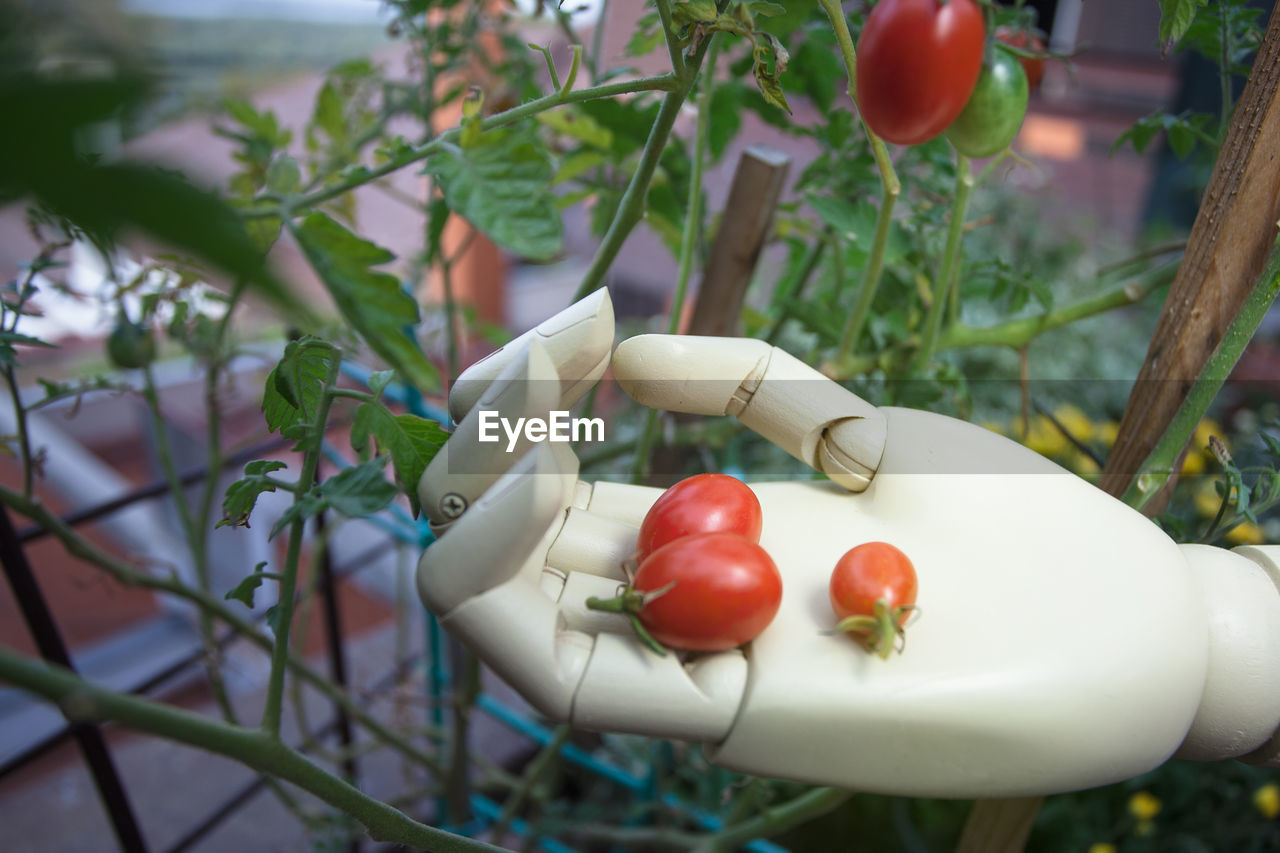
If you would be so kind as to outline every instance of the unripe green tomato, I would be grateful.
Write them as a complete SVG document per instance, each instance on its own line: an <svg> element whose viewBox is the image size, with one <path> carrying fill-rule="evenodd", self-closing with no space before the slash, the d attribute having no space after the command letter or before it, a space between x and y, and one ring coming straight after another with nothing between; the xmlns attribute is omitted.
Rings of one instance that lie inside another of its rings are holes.
<svg viewBox="0 0 1280 853"><path fill-rule="evenodd" d="M144 325L132 323L122 317L108 337L106 343L106 353L110 362L116 367L122 369L138 369L147 366L154 360L156 353L156 345L151 330Z"/></svg>
<svg viewBox="0 0 1280 853"><path fill-rule="evenodd" d="M1017 134L1026 112L1029 95L1029 87L1025 71L1015 55L996 44L991 53L991 60L984 65L974 89L964 109L946 131L946 136L958 152L966 156L976 158L992 156L1005 149Z"/></svg>

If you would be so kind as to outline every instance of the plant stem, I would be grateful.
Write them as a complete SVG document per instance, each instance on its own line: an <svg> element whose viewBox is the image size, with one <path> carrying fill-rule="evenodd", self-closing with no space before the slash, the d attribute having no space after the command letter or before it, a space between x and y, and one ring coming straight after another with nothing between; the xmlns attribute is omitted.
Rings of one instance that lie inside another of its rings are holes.
<svg viewBox="0 0 1280 853"><path fill-rule="evenodd" d="M811 244L801 263L801 268L796 277L789 283L786 292L772 301L779 316L764 339L769 343L775 343L784 325L791 317L791 305L798 301L805 287L815 271L828 242L826 230Z"/></svg>
<svg viewBox="0 0 1280 853"><path fill-rule="evenodd" d="M500 848L454 835L415 821L393 808L365 794L309 761L304 756L263 732L249 730L143 698L115 693L87 682L64 668L33 661L0 647L0 678L58 705L71 722L103 720L231 758L259 772L290 782L363 824L372 839L445 853L501 853Z"/></svg>
<svg viewBox="0 0 1280 853"><path fill-rule="evenodd" d="M280 728L284 682L289 654L288 648L302 544L306 525L305 519L300 518L292 522L280 587L274 643L262 722L263 731L278 739ZM309 430L310 434L315 437L314 445L304 454L299 481L300 490L295 496L295 504L303 499L307 489L316 482L321 450L320 439L328 423L328 413L334 398L327 392L338 380L342 355L335 350L331 356L322 394Z"/></svg>
<svg viewBox="0 0 1280 853"><path fill-rule="evenodd" d="M244 218L291 217L296 210L310 208L425 159L440 151L446 144L455 143L460 136L460 128L451 128L423 144L406 149L380 165L363 170L329 186L289 199L288 205L269 205L246 209L239 214ZM673 74L617 82L566 92L558 91L485 118L479 124L483 130L504 126L555 107L566 104L645 91L660 91L671 92L680 84Z"/></svg>
<svg viewBox="0 0 1280 853"><path fill-rule="evenodd" d="M869 141L881 177L882 197L872 247L863 275L858 302L842 335L837 355L837 361L846 358L852 353L866 320L883 272L883 260L896 201L901 192L901 186L884 143L860 117L861 123ZM832 24L846 69L848 80L847 94L857 106L857 85L856 52L840 0L819 0Z"/></svg>
<svg viewBox="0 0 1280 853"><path fill-rule="evenodd" d="M509 794L498 817L491 827L491 837L500 841L505 834L510 824L536 784L554 764L559 755L560 748L567 740L572 730L569 725L559 725L554 731L551 740L545 745L528 765L523 773L518 787Z"/></svg>
<svg viewBox="0 0 1280 853"><path fill-rule="evenodd" d="M826 813L837 807L852 796L852 792L831 787L817 787L786 803L766 809L755 817L734 825L707 838L693 848L692 853L729 853L752 839L774 835Z"/></svg>
<svg viewBox="0 0 1280 853"><path fill-rule="evenodd" d="M270 652L274 648L273 640L210 594L187 586L174 577L159 577L139 572L136 568L101 550L96 545L81 537L41 503L0 486L0 503L31 520L61 542L67 553L100 568L122 585L133 586L170 595L189 602L203 611L207 611L234 631L263 650ZM380 738L411 759L435 773L440 773L440 764L371 716L362 705L295 657L290 656L287 664L293 673L342 708L373 735Z"/></svg>
<svg viewBox="0 0 1280 853"><path fill-rule="evenodd" d="M679 259L677 283L668 319L667 334L674 334L678 332L694 261L702 230L703 174L709 138L710 108L719 40L712 34L707 52L706 71L702 76L703 86L699 96L698 113L693 151L691 157L691 170L687 206ZM638 483L642 481L657 433L659 414L657 409L648 409L630 474L632 483Z"/></svg>
<svg viewBox="0 0 1280 853"><path fill-rule="evenodd" d="M1122 500L1140 511L1158 494L1173 475L1175 464L1200 421L1280 291L1280 239L1273 244L1268 264L1189 391L1174 417L1156 445L1147 456L1123 493Z"/></svg>
<svg viewBox="0 0 1280 853"><path fill-rule="evenodd" d="M969 158L957 152L956 157L956 189L940 271L935 279L932 299L926 319L921 344L916 354L915 363L918 368L927 367L933 358L943 315L947 307L954 269L959 256L962 232L970 194L974 184Z"/></svg>
<svg viewBox="0 0 1280 853"><path fill-rule="evenodd" d="M686 71L685 60L674 28L671 11L670 0L656 0L656 4L663 29L664 37L670 57L673 71L677 77L684 78Z"/></svg>
<svg viewBox="0 0 1280 853"><path fill-rule="evenodd" d="M939 335L936 351L984 346L1002 346L1019 349L1043 333L1085 318L1139 302L1159 287L1169 282L1176 272L1177 264L1169 264L1150 271L1123 286L1042 315L1012 320L989 327L951 326ZM828 367L834 378L846 378L864 373L876 367L880 359L880 355L852 355Z"/></svg>
<svg viewBox="0 0 1280 853"><path fill-rule="evenodd" d="M714 38L714 34L701 42L686 64L684 77L671 77L675 82L675 88L667 90L633 174L620 200L618 209L572 301L578 301L603 285L605 275L630 233L643 216L645 198L655 171L680 110L691 89L706 52Z"/></svg>

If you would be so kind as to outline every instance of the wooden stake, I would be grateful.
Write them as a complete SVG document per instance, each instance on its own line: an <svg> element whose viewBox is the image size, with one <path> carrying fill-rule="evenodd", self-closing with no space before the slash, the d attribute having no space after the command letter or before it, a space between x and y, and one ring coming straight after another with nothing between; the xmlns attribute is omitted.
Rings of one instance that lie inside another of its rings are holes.
<svg viewBox="0 0 1280 853"><path fill-rule="evenodd" d="M1115 496L1122 494L1168 424L1264 268L1280 215L1280 70L1280 14L1273 14L1194 223L1186 252L1158 322L1144 363L1130 396L1119 429L1118 439L1107 460L1099 486ZM1145 510L1150 514L1161 511L1177 475L1167 485L1164 500L1154 499Z"/></svg>
<svg viewBox="0 0 1280 853"><path fill-rule="evenodd" d="M768 234L790 165L790 158L784 153L763 145L752 145L740 157L718 231L696 300L688 335L735 336L740 334L740 317L745 298L761 249Z"/></svg>

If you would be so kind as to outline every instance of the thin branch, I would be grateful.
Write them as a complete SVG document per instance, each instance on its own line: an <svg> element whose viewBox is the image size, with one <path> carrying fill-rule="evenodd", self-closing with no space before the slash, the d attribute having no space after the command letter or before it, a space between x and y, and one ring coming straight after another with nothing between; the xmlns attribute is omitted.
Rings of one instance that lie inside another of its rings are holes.
<svg viewBox="0 0 1280 853"><path fill-rule="evenodd" d="M418 822L399 811L367 795L323 769L265 732L245 729L137 696L116 693L87 682L64 668L37 662L0 647L0 679L56 703L71 722L106 721L231 758L254 770L291 783L360 822L374 841L392 842L443 853L502 853L501 848L455 835Z"/></svg>

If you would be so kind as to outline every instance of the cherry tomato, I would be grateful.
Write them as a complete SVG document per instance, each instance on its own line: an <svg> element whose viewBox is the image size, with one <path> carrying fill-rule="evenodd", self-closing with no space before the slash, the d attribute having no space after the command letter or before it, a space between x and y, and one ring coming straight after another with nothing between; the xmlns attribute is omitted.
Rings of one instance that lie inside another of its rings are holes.
<svg viewBox="0 0 1280 853"><path fill-rule="evenodd" d="M697 533L724 532L735 533L753 542L759 541L762 525L762 513L758 499L749 487L735 478L723 474L707 473L689 477L666 490L651 507L640 527L637 543L637 561L642 564L648 556L662 546L682 537Z"/></svg>
<svg viewBox="0 0 1280 853"><path fill-rule="evenodd" d="M896 144L919 144L943 133L964 107L981 71L985 41L985 28L982 12L972 0L883 0L870 12L859 40L856 63L858 104L864 121L879 137Z"/></svg>
<svg viewBox="0 0 1280 853"><path fill-rule="evenodd" d="M886 542L868 542L851 549L839 559L830 579L829 594L832 607L840 621L835 630L849 632L869 649L887 658L911 611L915 609L918 587L918 580L913 564L901 550Z"/></svg>
<svg viewBox="0 0 1280 853"><path fill-rule="evenodd" d="M694 651L721 651L735 648L755 638L769 625L779 609L782 593L782 578L772 559L761 546L733 533L707 533L683 537L656 550L642 563L634 578L633 589L645 599L636 616L654 639L667 646Z"/></svg>
<svg viewBox="0 0 1280 853"><path fill-rule="evenodd" d="M147 326L131 322L122 315L106 341L106 355L113 366L124 369L139 369L148 365L154 360L156 353L155 341L151 331Z"/></svg>
<svg viewBox="0 0 1280 853"><path fill-rule="evenodd" d="M984 66L970 98L964 109L947 130L946 135L958 152L970 157L987 157L1002 151L1016 136L1026 112L1029 92L1026 75L1015 55L996 44L989 63Z"/></svg>
<svg viewBox="0 0 1280 853"><path fill-rule="evenodd" d="M1038 53L1042 53L1045 49L1045 43L1039 36L1022 30L1013 30L1002 27L996 30L995 36L999 41L1014 47ZM1038 89L1043 78L1045 61L1041 58L1028 57L1019 55L1018 59L1026 74L1030 91L1034 93Z"/></svg>

